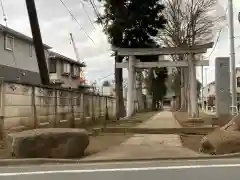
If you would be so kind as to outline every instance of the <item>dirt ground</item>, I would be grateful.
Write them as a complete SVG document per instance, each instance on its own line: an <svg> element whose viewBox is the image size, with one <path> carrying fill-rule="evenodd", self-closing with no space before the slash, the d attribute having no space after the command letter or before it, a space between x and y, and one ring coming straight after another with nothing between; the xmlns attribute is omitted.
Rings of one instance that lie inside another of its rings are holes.
<svg viewBox="0 0 240 180"><path fill-rule="evenodd" d="M102 151L114 146L116 146L120 144L126 140L131 137L131 135L117 134L103 134L105 135L94 136L90 136L90 143L88 147L85 152L85 156L88 156ZM133 127L143 122L144 121L149 119L158 113L157 111L152 111L154 112L148 112L138 113L131 118L126 120L126 119L121 120L117 121L112 120L107 122L105 121L100 121L105 123L103 123L91 124L87 126L85 124L84 127L86 130L91 131L92 128L101 127ZM0 148L0 159L9 158L14 158L9 155L7 147L5 146L4 148ZM82 125L81 128L83 128L83 127Z"/></svg>
<svg viewBox="0 0 240 180"><path fill-rule="evenodd" d="M173 112L174 117L176 118L181 125L181 126L186 127L210 127L214 125L215 126L222 126L228 123L232 118L232 116L226 116L218 119L217 120L215 115L211 115L201 112L200 115L201 119L198 123L196 119L195 122L190 122L189 120L188 113L186 112Z"/></svg>
<svg viewBox="0 0 240 180"><path fill-rule="evenodd" d="M90 139L90 144L86 150L86 156L88 156L102 151L114 146L116 146L122 143L132 136L133 135L115 134L103 134L105 135L95 136L91 136ZM148 112L138 113L130 119L126 120L115 121L109 122L104 126L109 127L132 127L136 126L144 121L149 119L158 113L158 112L153 111L155 112ZM98 127L101 127L105 125L103 125L98 125ZM89 128L90 129L93 127Z"/></svg>
<svg viewBox="0 0 240 180"><path fill-rule="evenodd" d="M184 112L173 112L174 117L177 119L181 126L186 127L211 127L212 125L212 118L216 117L214 115L210 115L203 113L200 114L202 121L200 122L189 122L188 117L188 113ZM197 152L199 152L200 145L201 139L205 136L203 135L181 135L180 138L182 143L184 147L188 148Z"/></svg>
<svg viewBox="0 0 240 180"><path fill-rule="evenodd" d="M201 139L205 136L203 135L181 135L180 138L182 143L184 147L188 148L197 152L199 152L200 145Z"/></svg>
<svg viewBox="0 0 240 180"><path fill-rule="evenodd" d="M173 112L174 117L177 119L181 126L186 127L190 127L194 126L195 127L212 126L213 121L211 121L213 120L211 119L215 117L214 115L209 115L204 113L200 113L201 120L199 122L196 120L193 122L191 122L189 121L189 117L187 112Z"/></svg>
<svg viewBox="0 0 240 180"><path fill-rule="evenodd" d="M98 136L91 136L90 139L90 143L88 147L85 152L86 157L87 156L92 155L96 153L100 152L114 146L116 146L122 143L127 140L127 139L131 137L131 135L126 135L108 134L104 134L106 135Z"/></svg>

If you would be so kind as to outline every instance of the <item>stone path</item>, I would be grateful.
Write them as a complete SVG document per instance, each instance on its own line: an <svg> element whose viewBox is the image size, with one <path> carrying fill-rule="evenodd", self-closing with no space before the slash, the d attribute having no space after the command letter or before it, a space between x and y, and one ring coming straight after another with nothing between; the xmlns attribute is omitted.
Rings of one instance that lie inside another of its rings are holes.
<svg viewBox="0 0 240 180"><path fill-rule="evenodd" d="M137 134L127 140L120 145L109 149L105 151L96 154L85 158L85 160L90 160L95 159L93 160L106 159L120 159L125 158L123 159L146 158L159 158L170 157L174 158L181 157L197 157L202 155L187 148L182 147L182 144L179 135L165 134L167 135ZM168 111L164 111L159 113L147 121L137 126L140 128L181 128L180 124L173 118L172 112Z"/></svg>
<svg viewBox="0 0 240 180"><path fill-rule="evenodd" d="M158 135L152 135L146 134L148 135L142 134L138 134L140 135L134 135L133 137L129 139L125 142L122 144L134 144L138 143L143 144L154 144L157 142L162 143L160 144L175 146L180 146L182 145L181 142L179 135L166 134L162 135L156 134ZM174 118L171 112L169 111L164 111L156 115L149 120L137 126L139 128L181 128L180 124Z"/></svg>

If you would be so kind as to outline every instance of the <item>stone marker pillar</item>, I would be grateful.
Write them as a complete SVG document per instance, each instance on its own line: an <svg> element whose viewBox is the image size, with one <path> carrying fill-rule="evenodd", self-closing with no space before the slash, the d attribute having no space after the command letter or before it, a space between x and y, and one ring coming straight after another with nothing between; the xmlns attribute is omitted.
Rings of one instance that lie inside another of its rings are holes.
<svg viewBox="0 0 240 180"><path fill-rule="evenodd" d="M215 60L215 79L216 103L216 109L217 117L223 119L227 118L230 114L231 99L230 90L230 71L229 67L230 61L229 57L217 57Z"/></svg>

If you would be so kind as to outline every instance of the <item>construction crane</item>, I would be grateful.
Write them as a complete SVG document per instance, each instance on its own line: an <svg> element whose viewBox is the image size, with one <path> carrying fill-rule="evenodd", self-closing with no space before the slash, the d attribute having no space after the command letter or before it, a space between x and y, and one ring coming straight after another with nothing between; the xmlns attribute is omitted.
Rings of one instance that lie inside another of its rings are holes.
<svg viewBox="0 0 240 180"><path fill-rule="evenodd" d="M73 46L77 61L80 63L81 63L80 56L74 40L72 33L70 33L70 35L71 41ZM80 83L81 83L85 84L86 82L85 75L84 77L84 72L83 68L81 68L79 76L80 76Z"/></svg>
<svg viewBox="0 0 240 180"><path fill-rule="evenodd" d="M71 40L74 50L76 57L77 60L80 64L80 56L78 52L78 50L75 43L72 33L70 33L70 36Z"/></svg>

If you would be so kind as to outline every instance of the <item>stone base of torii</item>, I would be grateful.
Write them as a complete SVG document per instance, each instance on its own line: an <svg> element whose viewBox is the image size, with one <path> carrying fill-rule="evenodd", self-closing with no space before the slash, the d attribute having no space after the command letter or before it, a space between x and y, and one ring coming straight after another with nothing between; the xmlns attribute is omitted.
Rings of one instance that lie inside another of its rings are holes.
<svg viewBox="0 0 240 180"><path fill-rule="evenodd" d="M174 47L164 48L121 48L113 47L112 50L116 52L118 56L128 56L128 62L116 63L116 68L128 68L128 80L127 103L127 117L131 117L134 113L134 94L136 94L136 69L147 69L155 67L189 67L190 87L190 101L191 117L197 116L198 109L197 98L197 89L196 70L196 66L209 66L209 61L204 60L193 62L193 55L198 54L206 53L208 49L213 47L212 41L211 43L195 46L188 48L178 48ZM170 61L164 60L156 62L136 62L136 56L146 56L157 55L161 56L166 55L179 55L184 54L188 55L188 59L185 61Z"/></svg>

